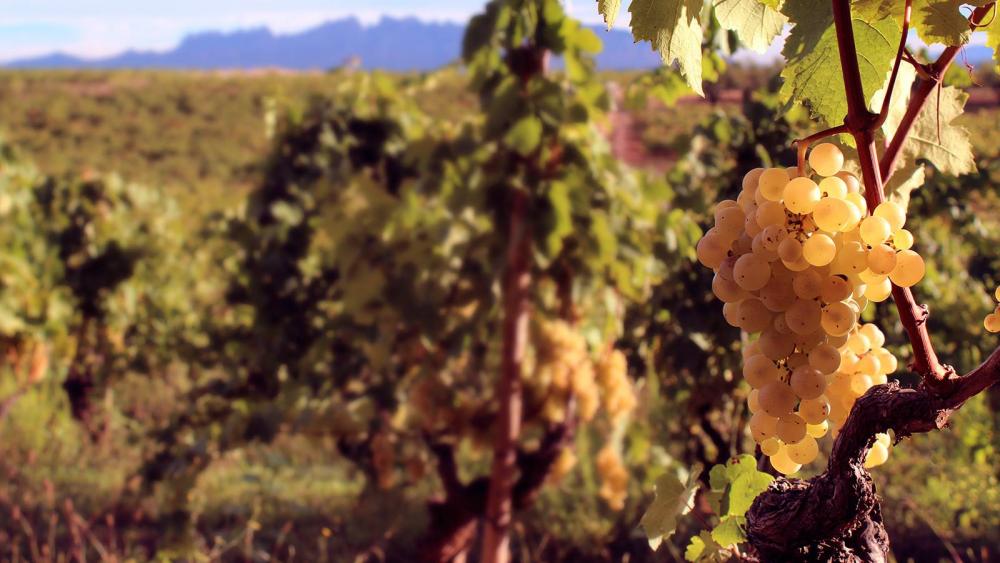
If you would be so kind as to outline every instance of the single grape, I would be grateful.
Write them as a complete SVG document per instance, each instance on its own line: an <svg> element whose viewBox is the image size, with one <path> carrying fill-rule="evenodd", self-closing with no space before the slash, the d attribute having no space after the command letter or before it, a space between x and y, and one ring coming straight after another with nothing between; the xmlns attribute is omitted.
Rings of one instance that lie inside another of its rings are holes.
<svg viewBox="0 0 1000 563"><path fill-rule="evenodd" d="M802 258L803 250L802 244L796 239L791 237L787 237L779 243L777 251L780 259L786 263L799 261Z"/></svg>
<svg viewBox="0 0 1000 563"><path fill-rule="evenodd" d="M833 176L842 170L844 162L844 156L841 150L835 145L828 143L823 143L814 147L811 152L808 159L809 165L821 176Z"/></svg>
<svg viewBox="0 0 1000 563"><path fill-rule="evenodd" d="M729 325L737 328L741 328L740 325L741 319L739 313L739 309L740 303L725 303L722 310L724 318Z"/></svg>
<svg viewBox="0 0 1000 563"><path fill-rule="evenodd" d="M766 201L758 207L756 214L756 222L762 229L772 225L783 227L787 221L787 216L785 206L781 203L777 201Z"/></svg>
<svg viewBox="0 0 1000 563"><path fill-rule="evenodd" d="M867 261L868 267L872 272L881 276L887 276L895 268L897 260L897 254L895 249L885 244L874 245L869 252Z"/></svg>
<svg viewBox="0 0 1000 563"><path fill-rule="evenodd" d="M817 270L811 268L796 274L793 280L792 288L796 296L802 299L814 299L820 296L823 287L824 279Z"/></svg>
<svg viewBox="0 0 1000 563"><path fill-rule="evenodd" d="M776 261L778 258L777 252L772 250L768 249L765 243L765 236L763 230L752 239L751 252L769 263Z"/></svg>
<svg viewBox="0 0 1000 563"><path fill-rule="evenodd" d="M816 424L807 424L807 434L816 439L821 438L826 435L829 430L829 422L825 420L820 423Z"/></svg>
<svg viewBox="0 0 1000 563"><path fill-rule="evenodd" d="M985 317L984 326L987 331L991 333L1000 333L1000 315L994 314L996 313L991 313Z"/></svg>
<svg viewBox="0 0 1000 563"><path fill-rule="evenodd" d="M839 369L841 362L841 356L837 348L827 343L819 345L811 351L808 356L809 364L824 374L830 374L834 373Z"/></svg>
<svg viewBox="0 0 1000 563"><path fill-rule="evenodd" d="M821 198L821 193L820 188L815 182L808 178L800 177L792 180L784 187L783 196L784 202L788 209L794 213L803 214L811 213L815 208Z"/></svg>
<svg viewBox="0 0 1000 563"><path fill-rule="evenodd" d="M765 248L768 250L776 252L779 250L780 245L789 235L788 231L783 227L778 225L769 225L763 229L759 236L761 237Z"/></svg>
<svg viewBox="0 0 1000 563"><path fill-rule="evenodd" d="M889 453L887 447L881 443L876 442L869 451L865 458L864 465L865 468L870 469L882 465L887 461Z"/></svg>
<svg viewBox="0 0 1000 563"><path fill-rule="evenodd" d="M912 247L914 243L914 238L912 233L905 229L900 229L894 233L892 238L893 244L897 250L906 250Z"/></svg>
<svg viewBox="0 0 1000 563"><path fill-rule="evenodd" d="M775 437L778 419L762 411L754 414L751 418L749 424L751 435L756 442L759 443L768 438Z"/></svg>
<svg viewBox="0 0 1000 563"><path fill-rule="evenodd" d="M724 258L726 257L729 250L729 245L724 242L721 236L717 235L706 235L697 243L696 252L699 261L705 266L713 269L718 268Z"/></svg>
<svg viewBox="0 0 1000 563"><path fill-rule="evenodd" d="M781 379L781 370L767 356L760 354L746 359L743 363L743 376L753 389L759 389Z"/></svg>
<svg viewBox="0 0 1000 563"><path fill-rule="evenodd" d="M833 302L823 309L821 320L821 325L824 331L829 334L835 336L846 334L853 328L857 320L857 316L850 306L842 302Z"/></svg>
<svg viewBox="0 0 1000 563"><path fill-rule="evenodd" d="M743 330L753 333L761 331L771 325L773 318L773 313L757 298L749 298L740 302L738 311L739 325Z"/></svg>
<svg viewBox="0 0 1000 563"><path fill-rule="evenodd" d="M872 215L878 217L885 219L890 225L892 232L896 232L903 228L906 218L905 209L897 203L890 201L886 201L878 205Z"/></svg>
<svg viewBox="0 0 1000 563"><path fill-rule="evenodd" d="M824 302L829 303L840 302L850 297L852 292L851 286L847 279L839 275L831 275L824 279L820 288L820 297Z"/></svg>
<svg viewBox="0 0 1000 563"><path fill-rule="evenodd" d="M792 389L785 383L780 381L776 381L764 386L760 389L759 399L761 407L764 413L776 418L791 413L795 405L797 399Z"/></svg>
<svg viewBox="0 0 1000 563"><path fill-rule="evenodd" d="M810 463L815 460L819 451L817 441L807 433L799 442L788 445L788 456L794 462L803 465Z"/></svg>
<svg viewBox="0 0 1000 563"><path fill-rule="evenodd" d="M756 291L765 286L771 276L771 270L768 262L759 256L751 253L741 256L737 261L734 267L734 277L738 285L748 291Z"/></svg>
<svg viewBox="0 0 1000 563"><path fill-rule="evenodd" d="M837 250L836 245L831 237L825 234L817 233L803 243L803 256L811 265L819 267L830 264L835 258Z"/></svg>
<svg viewBox="0 0 1000 563"><path fill-rule="evenodd" d="M763 354L774 361L783 360L793 353L795 345L791 337L786 334L781 334L772 328L763 331L759 340Z"/></svg>
<svg viewBox="0 0 1000 563"><path fill-rule="evenodd" d="M814 300L802 299L798 299L785 313L785 319L792 331L801 335L808 335L820 328L822 309L820 303Z"/></svg>
<svg viewBox="0 0 1000 563"><path fill-rule="evenodd" d="M790 382L792 388L796 395L801 399L816 399L823 395L827 385L826 377L818 370L810 365L806 364L795 369L792 374Z"/></svg>
<svg viewBox="0 0 1000 563"><path fill-rule="evenodd" d="M767 200L774 201L778 201L782 198L784 187L789 183L789 177L787 171L782 168L769 168L762 173L758 182L758 190Z"/></svg>
<svg viewBox="0 0 1000 563"><path fill-rule="evenodd" d="M881 348L885 343L885 335L877 325L870 323L862 325L859 329L859 333L867 337L872 348Z"/></svg>
<svg viewBox="0 0 1000 563"><path fill-rule="evenodd" d="M847 348L856 355L864 354L871 350L871 339L865 334L860 331L851 334L847 343Z"/></svg>
<svg viewBox="0 0 1000 563"><path fill-rule="evenodd" d="M856 194L860 192L860 182L856 176L849 172L845 171L841 171L836 174L837 177L844 181L848 188L848 194Z"/></svg>
<svg viewBox="0 0 1000 563"><path fill-rule="evenodd" d="M763 168L754 168L747 173L743 178L741 187L744 192L754 193L757 189L758 182L765 169Z"/></svg>
<svg viewBox="0 0 1000 563"><path fill-rule="evenodd" d="M892 285L890 280L886 277L874 283L867 284L864 296L871 301L878 303L885 301L891 295Z"/></svg>
<svg viewBox="0 0 1000 563"><path fill-rule="evenodd" d="M750 294L739 286L736 282L723 278L718 273L713 277L712 286L712 290L715 296L722 302L727 303L738 302L750 297Z"/></svg>
<svg viewBox="0 0 1000 563"><path fill-rule="evenodd" d="M860 234L863 241L870 246L880 245L890 238L892 231L889 221L879 216L869 216L862 221L860 225Z"/></svg>
<svg viewBox="0 0 1000 563"><path fill-rule="evenodd" d="M851 216L848 203L841 199L830 197L823 197L817 205L812 214L813 219L819 228L829 233L836 233L846 228Z"/></svg>
<svg viewBox="0 0 1000 563"><path fill-rule="evenodd" d="M792 475L796 473L801 469L801 465L794 462L789 456L787 447L782 447L777 453L769 457L772 466L777 471L785 475Z"/></svg>
<svg viewBox="0 0 1000 563"><path fill-rule="evenodd" d="M857 366L858 371L870 376L876 375L882 373L880 363L877 357L873 354L867 354L859 358Z"/></svg>
<svg viewBox="0 0 1000 563"><path fill-rule="evenodd" d="M846 184L841 178L834 176L823 179L818 186L823 197L831 197L840 199L844 199L848 192L848 189Z"/></svg>
<svg viewBox="0 0 1000 563"><path fill-rule="evenodd" d="M793 413L789 413L780 417L776 425L776 436L786 444L793 444L798 442L806 436L806 422L798 415Z"/></svg>
<svg viewBox="0 0 1000 563"><path fill-rule="evenodd" d="M772 437L764 440L760 443L761 451L764 455L771 456L776 454L780 449L782 445L780 441L776 438Z"/></svg>
<svg viewBox="0 0 1000 563"><path fill-rule="evenodd" d="M843 199L852 205L859 210L863 217L867 212L867 202L863 196L859 193L848 193Z"/></svg>
<svg viewBox="0 0 1000 563"><path fill-rule="evenodd" d="M824 395L816 398L802 401L799 407L799 415L805 420L807 424L820 424L827 419L830 411L830 403Z"/></svg>
<svg viewBox="0 0 1000 563"><path fill-rule="evenodd" d="M733 201L733 206L726 207L721 210L717 209L715 214L716 226L723 235L735 239L743 229L746 217L743 211Z"/></svg>
<svg viewBox="0 0 1000 563"><path fill-rule="evenodd" d="M889 276L893 283L901 287L911 287L916 284L924 277L925 271L925 266L922 256L911 250L902 250L897 255L897 262L895 268L890 272Z"/></svg>

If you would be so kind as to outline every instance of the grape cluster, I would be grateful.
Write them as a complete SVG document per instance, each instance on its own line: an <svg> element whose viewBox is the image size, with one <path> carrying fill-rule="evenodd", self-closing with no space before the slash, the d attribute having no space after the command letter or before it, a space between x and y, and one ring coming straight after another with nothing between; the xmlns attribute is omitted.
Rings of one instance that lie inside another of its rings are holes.
<svg viewBox="0 0 1000 563"><path fill-rule="evenodd" d="M924 260L912 249L913 235L905 229L905 209L893 202L883 202L870 213L856 177L843 169L844 155L834 144L818 144L808 158L820 181L798 174L795 168L754 169L744 177L738 199L721 201L715 208L715 224L696 245L699 262L714 270L713 293L724 303L723 314L728 323L758 337L744 351L744 376L753 389L750 397L751 433L777 470L790 475L818 456L817 438L839 431L856 400L873 385L884 383L897 366L897 359L883 347L885 337L875 325L859 323L860 315L869 302L882 302L890 296L893 284L907 288L921 281L925 271ZM885 461L889 446L878 440L868 455L871 467Z"/></svg>
<svg viewBox="0 0 1000 563"><path fill-rule="evenodd" d="M986 330L991 333L1000 333L1000 305L998 305L993 312L985 317L984 324ZM994 293L995 299L1000 303L1000 287L997 287Z"/></svg>
<svg viewBox="0 0 1000 563"><path fill-rule="evenodd" d="M627 360L624 354L618 350L612 350L597 363L597 382L601 390L602 407L612 420L619 420L627 416L633 411L636 405L635 395L627 374Z"/></svg>
<svg viewBox="0 0 1000 563"><path fill-rule="evenodd" d="M535 355L533 369L527 370L527 384L532 387L536 395L544 397L543 413L546 419L555 422L564 420L570 396L575 399L577 411L582 421L590 422L601 407L613 421L621 420L634 410L636 403L635 394L627 373L627 360L623 353L617 350L610 350L596 362L592 361L588 346L581 332L563 320L541 320L536 323L533 344Z"/></svg>
<svg viewBox="0 0 1000 563"><path fill-rule="evenodd" d="M608 444L601 449L596 458L596 467L602 483L599 493L612 510L623 510L627 494L628 472L618 452L612 445Z"/></svg>
<svg viewBox="0 0 1000 563"><path fill-rule="evenodd" d="M586 342L581 333L563 320L539 320L534 331L535 366L530 375L529 383L544 390L543 414L549 421L558 422L564 420L570 395L574 396L580 419L586 422L592 420L600 405L600 391L596 381L594 367Z"/></svg>

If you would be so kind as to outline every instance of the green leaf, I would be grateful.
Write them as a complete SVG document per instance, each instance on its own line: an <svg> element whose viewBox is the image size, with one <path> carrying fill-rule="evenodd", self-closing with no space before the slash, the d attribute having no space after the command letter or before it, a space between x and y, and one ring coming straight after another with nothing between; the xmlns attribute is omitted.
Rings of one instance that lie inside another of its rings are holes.
<svg viewBox="0 0 1000 563"><path fill-rule="evenodd" d="M912 191L922 186L925 180L925 168L922 164L916 163L911 160L904 163L905 164L898 165L885 188L887 197L907 208Z"/></svg>
<svg viewBox="0 0 1000 563"><path fill-rule="evenodd" d="M551 183L547 196L551 210L551 225L545 240L546 251L549 257L554 257L562 248L565 237L573 232L572 217L572 206L570 195L569 185L565 182L556 181Z"/></svg>
<svg viewBox="0 0 1000 563"><path fill-rule="evenodd" d="M991 25L986 28L986 46L994 50L994 62L997 67L1000 67L1000 25Z"/></svg>
<svg viewBox="0 0 1000 563"><path fill-rule="evenodd" d="M737 516L745 515L758 495L766 490L773 480L772 476L768 474L754 470L753 472L744 473L734 480L730 488L728 515Z"/></svg>
<svg viewBox="0 0 1000 563"><path fill-rule="evenodd" d="M725 516L720 522L711 532L712 539L724 548L729 548L746 541L746 536L744 530L746 523L745 517L741 516Z"/></svg>
<svg viewBox="0 0 1000 563"><path fill-rule="evenodd" d="M954 87L943 87L938 95L931 95L917 119L904 145L904 152L914 158L927 160L944 173L956 176L977 171L969 134L965 128L951 123L962 113L968 94Z"/></svg>
<svg viewBox="0 0 1000 563"><path fill-rule="evenodd" d="M707 561L715 561L722 560L721 554L722 548L712 537L709 531L702 531L699 535L691 538L690 542L685 551L685 560L690 562Z"/></svg>
<svg viewBox="0 0 1000 563"><path fill-rule="evenodd" d="M704 95L701 76L702 66L702 44L703 32L699 19L702 4L701 0L633 0L629 7L633 36L638 41L649 41L653 49L658 52L665 64L672 64L676 61L680 71L691 88L700 95Z"/></svg>
<svg viewBox="0 0 1000 563"><path fill-rule="evenodd" d="M786 103L796 102L805 105L813 116L829 124L841 123L848 111L836 37L830 3L811 0L788 0L783 7L783 11L794 25L782 51L787 63L782 72L784 82L779 94ZM871 95L882 85L894 59L901 31L897 22L891 18L870 23L854 15L853 24L863 91Z"/></svg>
<svg viewBox="0 0 1000 563"><path fill-rule="evenodd" d="M710 488L714 492L722 492L729 485L730 481L726 465L724 464L714 465L710 470L709 475Z"/></svg>
<svg viewBox="0 0 1000 563"><path fill-rule="evenodd" d="M677 526L677 518L691 510L693 500L698 488L698 478L702 470L702 466L698 465L691 469L686 484L681 482L674 473L667 473L657 479L655 487L655 498L643 516L640 523L646 533L651 548L655 551L663 540L673 534Z"/></svg>
<svg viewBox="0 0 1000 563"><path fill-rule="evenodd" d="M742 43L754 51L764 52L781 32L789 19L773 8L766 5L760 0L718 0L715 5L715 15L722 27L735 32Z"/></svg>
<svg viewBox="0 0 1000 563"><path fill-rule="evenodd" d="M614 25L621 7L621 0L598 0L598 11L603 17L609 31Z"/></svg>
<svg viewBox="0 0 1000 563"><path fill-rule="evenodd" d="M972 34L968 19L958 10L961 3L951 0L916 0L913 7L912 19L913 25L922 39L927 43L942 43L946 45L965 45L970 39Z"/></svg>
<svg viewBox="0 0 1000 563"><path fill-rule="evenodd" d="M727 475L729 482L734 482L741 476L745 474L758 472L756 460L752 455L744 454L730 459L725 465Z"/></svg>
<svg viewBox="0 0 1000 563"><path fill-rule="evenodd" d="M525 156L535 151L538 147L541 141L542 129L542 123L537 117L529 116L521 119L508 131L504 139L504 143L520 154Z"/></svg>
<svg viewBox="0 0 1000 563"><path fill-rule="evenodd" d="M856 17L860 17L870 21L877 21L892 16L895 10L901 11L901 3L896 2L896 0L852 0L851 5L852 14Z"/></svg>

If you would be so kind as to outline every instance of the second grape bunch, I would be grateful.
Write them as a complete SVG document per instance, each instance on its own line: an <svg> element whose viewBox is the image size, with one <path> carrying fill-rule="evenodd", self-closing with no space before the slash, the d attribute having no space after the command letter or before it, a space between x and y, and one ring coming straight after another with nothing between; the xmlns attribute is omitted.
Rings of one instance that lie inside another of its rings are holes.
<svg viewBox="0 0 1000 563"><path fill-rule="evenodd" d="M861 312L869 303L887 300L894 285L909 288L925 276L924 260L912 249L913 235L905 229L905 208L891 201L881 203L870 214L857 177L843 170L844 156L837 146L823 143L812 150L808 162L819 178L799 175L796 168L753 169L744 177L738 199L721 201L715 208L715 224L697 244L698 261L714 270L713 292L724 303L723 315L730 324L758 337L744 350L744 376L753 389L750 397L751 433L777 470L790 475L818 456L816 439L829 433L835 436L846 420L856 399L873 385L884 383L899 363L883 346L885 337L876 325L859 323ZM880 435L870 450L865 465L872 467L885 462L890 444L888 435Z"/></svg>

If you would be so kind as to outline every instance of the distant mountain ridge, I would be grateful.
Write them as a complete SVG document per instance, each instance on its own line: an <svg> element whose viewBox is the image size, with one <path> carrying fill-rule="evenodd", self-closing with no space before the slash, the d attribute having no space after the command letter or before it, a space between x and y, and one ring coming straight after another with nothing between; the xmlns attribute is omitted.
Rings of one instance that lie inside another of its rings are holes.
<svg viewBox="0 0 1000 563"><path fill-rule="evenodd" d="M276 34L264 27L228 32L206 32L189 35L174 49L162 52L130 50L107 58L88 59L60 53L12 61L3 66L10 68L69 68L122 69L126 68L199 69L249 69L275 67L296 70L322 70L340 66L350 61L357 61L365 70L420 71L436 69L459 59L465 26L457 23L432 23L413 18L384 17L376 25L364 26L356 17L334 20L295 34ZM646 45L635 45L629 32L594 26L604 43L604 51L596 57L600 68L610 70L649 68L660 64L659 57Z"/></svg>

